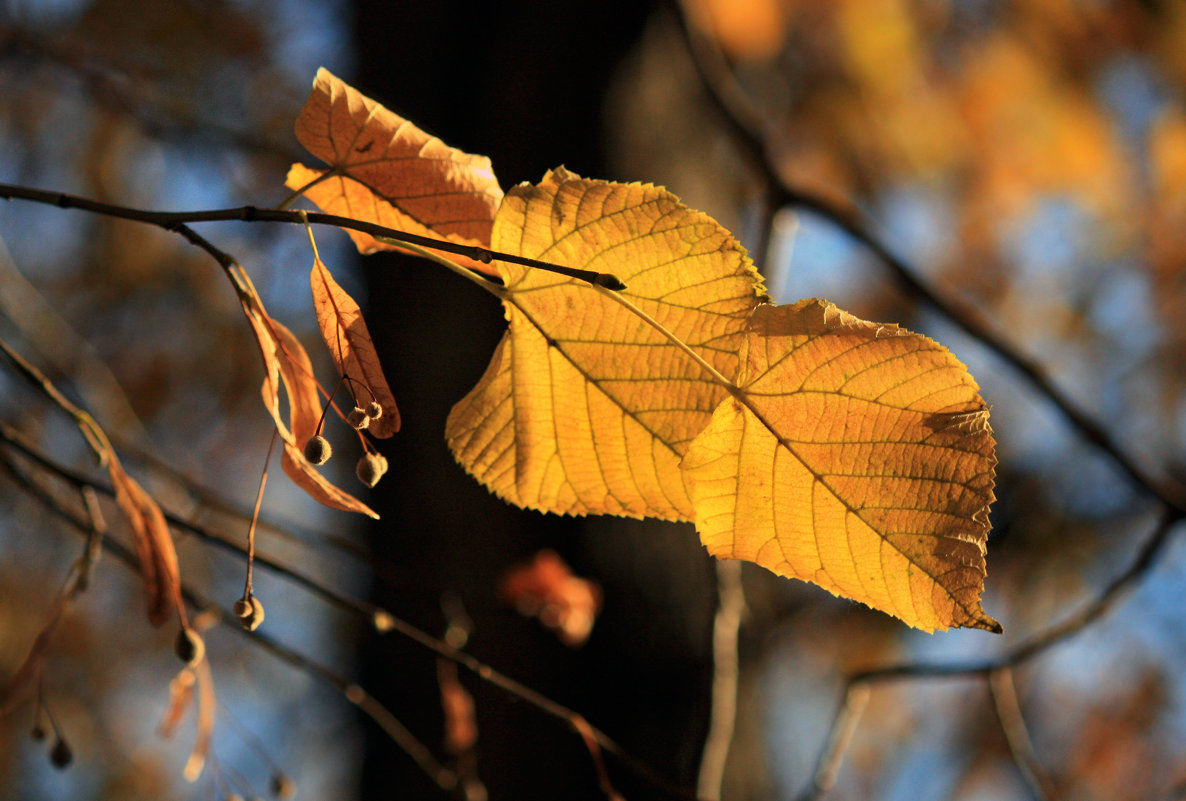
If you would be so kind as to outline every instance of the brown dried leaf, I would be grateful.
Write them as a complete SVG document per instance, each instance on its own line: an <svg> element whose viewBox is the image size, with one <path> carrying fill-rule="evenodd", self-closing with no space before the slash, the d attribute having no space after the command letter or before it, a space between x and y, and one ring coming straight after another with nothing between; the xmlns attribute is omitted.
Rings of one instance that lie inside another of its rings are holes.
<svg viewBox="0 0 1186 801"><path fill-rule="evenodd" d="M261 388L263 402L271 415L284 442L283 469L293 482L318 502L331 508L364 514L378 520L378 514L349 494L330 483L304 457L302 446L315 432L320 415L320 405L310 360L304 348L288 329L268 316L256 297L251 304L244 303L244 310L256 336L265 365L265 378ZM282 380L289 399L291 430L280 412L279 387Z"/></svg>
<svg viewBox="0 0 1186 801"><path fill-rule="evenodd" d="M113 453L109 462L109 473L116 495L117 504L131 526L135 545L148 602L148 616L152 625L159 627L169 619L175 606L180 602L180 582L177 556L167 523L161 509L148 493L124 471Z"/></svg>
<svg viewBox="0 0 1186 801"><path fill-rule="evenodd" d="M202 772L209 752L212 734L214 729L216 700L212 676L208 660L203 660L188 670L194 673L197 685L198 705L197 735L190 755L183 770L183 777L190 782L195 782Z"/></svg>
<svg viewBox="0 0 1186 801"><path fill-rule="evenodd" d="M195 681L194 672L188 667L181 670L171 681L169 687L169 702L159 728L160 735L166 739L171 738L184 718L193 700Z"/></svg>
<svg viewBox="0 0 1186 801"><path fill-rule="evenodd" d="M462 244L484 246L489 244L492 223L503 196L487 157L467 154L438 140L341 81L325 69L320 69L294 128L298 139L310 152L331 166L329 171L315 171L296 164L286 180L289 187L297 190L327 172L331 175L304 193L326 212L372 222L416 234L441 238ZM350 232L361 252L392 248L368 236ZM467 265L491 274L492 266L477 262Z"/></svg>
<svg viewBox="0 0 1186 801"><path fill-rule="evenodd" d="M338 370L350 380L350 390L358 407L366 407L371 400L362 387L368 387L383 410L383 415L369 423L368 430L376 438L388 438L400 429L400 416L396 403L385 377L360 307L336 282L320 258L316 258L310 274L310 283L317 320L323 337Z"/></svg>
<svg viewBox="0 0 1186 801"><path fill-rule="evenodd" d="M62 618L66 603L66 593L61 593L56 596L48 620L39 633L22 665L0 691L0 717L8 713L24 701L33 691L43 668L45 659L53 637Z"/></svg>
<svg viewBox="0 0 1186 801"><path fill-rule="evenodd" d="M282 467L291 480L300 487L315 500L326 506L344 511L361 513L378 520L379 515L362 502L336 487L321 475L304 457L301 449L286 441L282 462Z"/></svg>

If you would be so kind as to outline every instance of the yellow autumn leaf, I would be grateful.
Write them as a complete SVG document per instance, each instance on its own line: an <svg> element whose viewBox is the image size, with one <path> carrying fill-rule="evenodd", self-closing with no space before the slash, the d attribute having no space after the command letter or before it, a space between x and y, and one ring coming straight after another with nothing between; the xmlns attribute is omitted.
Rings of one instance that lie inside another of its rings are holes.
<svg viewBox="0 0 1186 801"><path fill-rule="evenodd" d="M743 346L738 395L725 400L687 452L681 466L689 480L701 540L715 557L751 560L779 574L813 582L838 595L854 598L925 630L964 626L1001 630L980 608L995 458L988 411L964 365L938 343L895 326L864 322L823 301L805 300L792 306L756 308Z"/></svg>
<svg viewBox="0 0 1186 801"><path fill-rule="evenodd" d="M707 423L726 391L680 348L606 293L554 273L500 262L509 328L479 384L450 412L446 436L458 461L493 492L518 506L569 514L610 514L690 521L693 510L677 464L688 444ZM614 274L628 285L622 294L728 375L737 372L737 352L750 310L764 298L760 279L743 248L714 219L683 206L675 196L657 186L586 180L561 168L549 173L539 186L521 185L510 190L494 223L491 248L569 266Z"/></svg>
<svg viewBox="0 0 1186 801"><path fill-rule="evenodd" d="M497 250L619 276L628 287L618 295L545 271L500 264L509 327L485 374L448 417L447 438L458 461L496 494L517 505L556 513L632 515L695 521L705 546L717 557L746 559L875 607L927 631L961 625L1000 630L980 607L995 455L986 409L966 368L939 344L896 327L862 321L821 300L777 308L766 303L758 277L740 245L710 217L686 208L660 187L585 180L559 169L537 186L519 186L509 192L495 223L491 246Z"/></svg>
<svg viewBox="0 0 1186 801"><path fill-rule="evenodd" d="M329 170L293 165L285 182L288 187L296 189L318 182L303 193L325 212L466 245L488 246L493 219L503 196L488 157L468 154L450 146L364 95L323 68L318 71L310 94L294 126L298 140L309 152L329 164ZM362 253L399 248L360 232L347 231ZM493 268L485 263L459 258L467 266L489 273Z"/></svg>

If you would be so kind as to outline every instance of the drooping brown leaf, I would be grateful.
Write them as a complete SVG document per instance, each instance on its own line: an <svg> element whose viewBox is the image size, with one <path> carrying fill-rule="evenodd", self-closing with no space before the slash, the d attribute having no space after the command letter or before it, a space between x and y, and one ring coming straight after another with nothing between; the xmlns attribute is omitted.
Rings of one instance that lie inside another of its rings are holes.
<svg viewBox="0 0 1186 801"><path fill-rule="evenodd" d="M202 773L208 756L215 724L216 699L212 675L208 659L204 659L187 670L192 670L196 680L198 703L197 730L194 745L183 769L183 777L190 782L196 781Z"/></svg>
<svg viewBox="0 0 1186 801"><path fill-rule="evenodd" d="M136 481L126 474L118 460L112 454L108 467L118 506L130 525L148 603L148 616L152 625L159 627L169 619L175 606L180 603L180 582L177 556L166 520L158 504Z"/></svg>
<svg viewBox="0 0 1186 801"><path fill-rule="evenodd" d="M166 739L171 738L185 717L193 701L195 684L194 670L187 667L179 671L170 682L169 689L169 700L158 730L161 736Z"/></svg>
<svg viewBox="0 0 1186 801"><path fill-rule="evenodd" d="M282 467L287 476L316 501L331 508L364 514L376 519L378 515L364 503L330 483L304 456L303 445L315 432L320 414L319 398L310 360L306 351L288 329L267 315L256 297L251 303L244 303L243 308L255 334L265 366L265 377L261 387L262 399L271 416L284 443ZM289 424L285 421L280 409L279 392L282 382L289 401Z"/></svg>
<svg viewBox="0 0 1186 801"><path fill-rule="evenodd" d="M379 520L379 515L366 504L332 484L305 459L301 449L286 441L282 458L282 468L292 481L300 487L315 500L326 506L344 511L360 513Z"/></svg>
<svg viewBox="0 0 1186 801"><path fill-rule="evenodd" d="M34 691L44 666L46 656L54 635L62 619L67 601L67 593L59 593L55 598L48 618L35 640L28 654L20 667L0 690L0 716L7 714L26 700Z"/></svg>
<svg viewBox="0 0 1186 801"><path fill-rule="evenodd" d="M326 212L467 245L488 246L492 223L503 196L487 157L470 155L449 146L352 88L321 68L295 126L297 138L312 154L329 164L330 170L314 170L298 164L288 173L287 186L296 190L319 178L324 178L304 194ZM394 248L354 231L348 232L362 253ZM461 259L472 268L493 273L491 265Z"/></svg>
<svg viewBox="0 0 1186 801"><path fill-rule="evenodd" d="M383 416L370 420L367 431L376 438L387 438L399 430L401 421L399 411L382 369L379 359L360 308L351 296L342 289L319 258L315 258L310 275L310 282L317 321L323 337L339 372L345 376L356 406L365 409L372 399L382 406Z"/></svg>

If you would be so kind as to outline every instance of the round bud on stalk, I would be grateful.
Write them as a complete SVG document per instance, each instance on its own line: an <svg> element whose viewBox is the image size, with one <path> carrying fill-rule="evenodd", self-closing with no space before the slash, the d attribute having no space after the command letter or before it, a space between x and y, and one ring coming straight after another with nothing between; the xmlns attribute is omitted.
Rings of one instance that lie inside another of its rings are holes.
<svg viewBox="0 0 1186 801"><path fill-rule="evenodd" d="M205 643L198 633L188 627L182 627L179 632L174 644L175 653L187 666L192 667L199 663L205 656Z"/></svg>
<svg viewBox="0 0 1186 801"><path fill-rule="evenodd" d="M296 786L292 779L285 774L281 773L276 773L271 777L270 789L273 796L284 801L294 798L296 793Z"/></svg>
<svg viewBox="0 0 1186 801"><path fill-rule="evenodd" d="M314 465L320 465L325 463L332 455L332 448L328 440L324 437L320 435L315 435L308 440L304 447L304 455L307 461Z"/></svg>
<svg viewBox="0 0 1186 801"><path fill-rule="evenodd" d="M363 455L356 465L356 477L369 488L373 488L387 470L387 459L380 454L367 452Z"/></svg>
<svg viewBox="0 0 1186 801"><path fill-rule="evenodd" d="M64 739L59 737L50 752L50 760L52 765L58 769L64 769L72 763L73 759L73 755L72 751Z"/></svg>
<svg viewBox="0 0 1186 801"><path fill-rule="evenodd" d="M371 401L366 408L366 414L373 419L379 419L383 413L383 407L376 401Z"/></svg>
<svg viewBox="0 0 1186 801"><path fill-rule="evenodd" d="M347 421L354 429L359 430L366 429L371 422L371 418L366 411L356 406L347 416Z"/></svg>
<svg viewBox="0 0 1186 801"><path fill-rule="evenodd" d="M244 597L235 602L233 610L241 625L248 631L253 631L261 625L265 616L264 609L261 602L253 594Z"/></svg>
<svg viewBox="0 0 1186 801"><path fill-rule="evenodd" d="M47 733L39 721L33 727L30 733L30 735L34 741L43 741L47 738Z"/></svg>

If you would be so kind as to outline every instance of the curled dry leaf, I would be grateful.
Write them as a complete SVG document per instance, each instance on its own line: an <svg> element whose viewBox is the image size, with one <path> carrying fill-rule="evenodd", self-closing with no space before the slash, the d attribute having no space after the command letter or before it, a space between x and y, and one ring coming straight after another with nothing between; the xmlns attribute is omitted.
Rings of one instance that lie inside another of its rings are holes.
<svg viewBox="0 0 1186 801"><path fill-rule="evenodd" d="M147 597L149 621L155 626L161 626L169 619L175 606L180 605L180 582L177 556L167 523L159 506L145 490L124 471L119 461L112 455L108 465L110 478L115 491L117 505L130 524Z"/></svg>
<svg viewBox="0 0 1186 801"><path fill-rule="evenodd" d="M465 245L489 246L491 226L503 196L488 157L467 154L446 144L352 88L326 70L320 68L294 128L297 138L308 151L328 164L330 170L316 170L297 164L290 170L286 185L295 190L322 179L303 193L326 212ZM395 248L360 232L348 232L362 253ZM493 273L491 265L458 257L458 261L483 272Z"/></svg>
<svg viewBox="0 0 1186 801"><path fill-rule="evenodd" d="M158 730L161 736L166 739L171 738L185 717L194 698L195 678L194 671L187 667L179 671L170 682L168 703Z"/></svg>
<svg viewBox="0 0 1186 801"><path fill-rule="evenodd" d="M367 407L372 400L367 388L385 412L381 417L369 420L367 427L371 435L380 438L387 438L399 430L401 422L397 406L384 374L375 348L359 306L350 295L343 290L320 259L316 258L310 274L310 282L317 321L323 338L339 372L349 379L348 384L357 408Z"/></svg>
<svg viewBox="0 0 1186 801"><path fill-rule="evenodd" d="M249 303L244 302L244 310L255 334L265 366L265 377L261 389L263 400L284 442L282 468L292 481L318 502L335 509L364 514L377 519L378 515L362 502L335 486L320 474L304 456L302 447L315 433L320 415L317 386L313 375L311 361L302 345L288 329L268 316L256 297ZM279 396L281 382L289 400L290 428L281 414Z"/></svg>
<svg viewBox="0 0 1186 801"><path fill-rule="evenodd" d="M203 660L187 670L193 671L196 682L198 702L197 731L194 745L183 769L183 777L190 782L196 781L202 773L209 753L215 722L216 699L212 675L208 660Z"/></svg>
<svg viewBox="0 0 1186 801"><path fill-rule="evenodd" d="M571 647L578 647L587 640L601 606L602 597L600 587L594 582L573 575L567 564L553 551L547 549L539 551L531 562L509 570L502 580L499 593L503 601L514 606L523 614L538 618L543 625L555 631L562 642Z"/></svg>
<svg viewBox="0 0 1186 801"><path fill-rule="evenodd" d="M4 686L0 688L0 717L8 713L25 701L34 691L44 666L45 659L50 645L63 616L67 601L65 593L59 593L55 598L48 619L35 639L30 651L21 665Z"/></svg>

